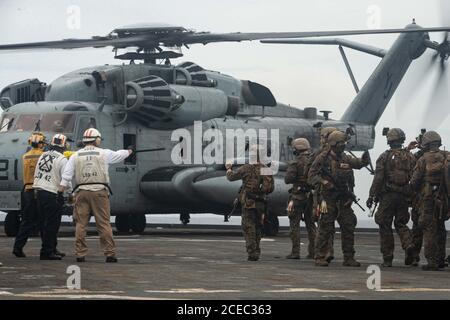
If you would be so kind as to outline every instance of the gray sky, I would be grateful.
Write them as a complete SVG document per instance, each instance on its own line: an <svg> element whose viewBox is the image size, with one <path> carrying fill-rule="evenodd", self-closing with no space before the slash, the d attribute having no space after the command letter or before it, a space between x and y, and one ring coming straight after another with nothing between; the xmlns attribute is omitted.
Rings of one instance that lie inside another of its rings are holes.
<svg viewBox="0 0 450 320"><path fill-rule="evenodd" d="M202 0L167 0L163 1L123 0L94 1L82 0L49 0L43 1L21 0L0 0L0 44L88 37L107 34L116 27L143 22L159 22L182 26L200 31L223 32L305 31L314 30L364 29L376 23L382 28L403 27L416 17L417 24L428 27L443 25L438 1L399 0L395 1L381 0L323 0L313 1L283 0L279 1L247 0L210 1ZM194 61L205 68L229 74L241 79L249 79L267 85L273 92L278 101L301 107L312 106L333 110L333 117L338 119L355 95L337 47L270 45L265 45L255 42L201 45L193 45L190 50L183 49L185 56L173 62ZM119 63L113 59L111 49L91 49L0 53L0 89L12 82L34 77L48 83L63 74L85 66ZM401 118L397 117L395 95L380 121L377 133L385 126L391 127L400 126L405 130L409 139L415 137L422 125L421 120L431 89L431 82L436 73L432 70L428 81L424 81L408 110ZM375 57L347 50L347 54L360 87L380 61ZM350 39L388 49L395 39L396 35L352 36ZM365 170L357 174L358 195L365 202L371 178ZM67 24L70 17L67 10L74 5L80 8L80 29L69 28ZM371 156L374 160L387 147L380 133ZM448 118L440 128L436 128L441 134L445 144L450 144ZM442 34L431 34L432 40L442 41ZM411 70L407 73L404 81L408 81ZM417 64L413 63L412 69L417 69Z"/></svg>

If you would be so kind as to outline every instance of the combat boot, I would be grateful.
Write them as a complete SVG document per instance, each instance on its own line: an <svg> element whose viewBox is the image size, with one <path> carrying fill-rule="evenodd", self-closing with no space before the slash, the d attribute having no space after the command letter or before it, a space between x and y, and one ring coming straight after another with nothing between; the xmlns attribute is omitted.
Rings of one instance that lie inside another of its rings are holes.
<svg viewBox="0 0 450 320"><path fill-rule="evenodd" d="M404 264L408 266L413 264L416 253L415 255L415 249L414 245L411 245L405 249L405 260Z"/></svg>
<svg viewBox="0 0 450 320"><path fill-rule="evenodd" d="M298 254L292 253L288 255L287 254L286 259L300 259L300 255Z"/></svg>
<svg viewBox="0 0 450 320"><path fill-rule="evenodd" d="M326 261L329 263L333 262L331 261L334 260L334 256L330 255L331 256L326 257Z"/></svg>
<svg viewBox="0 0 450 320"><path fill-rule="evenodd" d="M255 256L248 256L248 259L246 260L251 261L258 261L259 259L259 257Z"/></svg>
<svg viewBox="0 0 450 320"><path fill-rule="evenodd" d="M420 261L420 257L419 256L415 256L413 261L411 265L412 266L416 267L418 266Z"/></svg>
<svg viewBox="0 0 450 320"><path fill-rule="evenodd" d="M324 259L316 259L315 262L315 266L319 266L324 267L328 266L330 264Z"/></svg>
<svg viewBox="0 0 450 320"><path fill-rule="evenodd" d="M352 257L353 258L346 258L343 263L343 266L355 267L359 267L362 265Z"/></svg>
<svg viewBox="0 0 450 320"><path fill-rule="evenodd" d="M20 258L25 258L26 256L22 249L16 248L14 248L12 253L17 257Z"/></svg>
<svg viewBox="0 0 450 320"><path fill-rule="evenodd" d="M381 266L384 267L392 267L392 259L383 259L383 262Z"/></svg>
<svg viewBox="0 0 450 320"><path fill-rule="evenodd" d="M105 262L108 263L117 263L118 261L118 259L114 256L107 256Z"/></svg>
<svg viewBox="0 0 450 320"><path fill-rule="evenodd" d="M448 266L448 265L444 259L440 260L438 264L438 268L443 269Z"/></svg>

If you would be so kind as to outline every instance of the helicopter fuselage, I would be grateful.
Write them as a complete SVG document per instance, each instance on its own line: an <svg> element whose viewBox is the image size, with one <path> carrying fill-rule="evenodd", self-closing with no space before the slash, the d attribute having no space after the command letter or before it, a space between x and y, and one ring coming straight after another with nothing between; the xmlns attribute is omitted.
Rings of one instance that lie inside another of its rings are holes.
<svg viewBox="0 0 450 320"><path fill-rule="evenodd" d="M358 151L372 148L375 136L373 125L340 122L319 116L315 108L300 109L275 102L270 90L260 85L239 80L217 72L208 71L194 64L188 63L187 67L159 66L145 64L139 65L106 66L87 68L64 75L45 88L45 100L33 102L20 102L20 97L8 95L14 104L2 113L0 140L0 190L3 194L15 193L16 200L22 188L22 156L27 148L27 140L38 122L40 130L50 137L57 132L63 132L74 142L71 147L75 151L85 129L95 127L102 132L104 139L102 148L119 149L134 145L138 149L165 148L156 152L139 153L126 160L123 164L111 166L112 210L113 215L125 214L170 213L181 212L200 213L209 212L221 214L228 211L240 184L226 181L224 167L207 165L193 161L180 165L175 165L172 160L173 149L181 141L172 141L173 131L182 128L190 132L190 138L200 140L203 150L209 145L194 129L194 120L201 120L202 132L212 128L221 132L225 138L227 130L270 129L278 131L279 162L285 163L294 158L289 142L298 137L306 137L314 148L319 148L319 127L334 126L344 131L351 127L353 134L347 148ZM289 187L283 183L284 174L282 165L276 177L276 191L271 195L273 211L283 214ZM141 81L141 86L152 88L152 81L164 88L151 91L140 103L148 110L136 108L137 95L128 84L150 77L150 84ZM12 86L2 91L3 98L16 89ZM159 109L169 109L155 115L150 112ZM12 210L11 203L0 210ZM166 101L169 107L162 106Z"/></svg>

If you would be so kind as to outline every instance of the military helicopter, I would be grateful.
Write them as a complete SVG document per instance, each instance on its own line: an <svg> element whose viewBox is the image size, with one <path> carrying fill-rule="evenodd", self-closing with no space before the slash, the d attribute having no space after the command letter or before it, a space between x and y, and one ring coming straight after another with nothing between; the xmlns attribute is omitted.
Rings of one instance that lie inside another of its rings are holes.
<svg viewBox="0 0 450 320"><path fill-rule="evenodd" d="M0 123L0 210L6 212L5 231L8 236L15 236L20 220L20 196L22 188L22 167L21 158L27 147L27 140L32 131L38 129L49 137L56 132L64 132L73 142L72 149L76 149L84 131L93 126L102 132L104 139L103 147L114 149L136 146L138 152L121 164L110 167L112 212L117 230L121 232L143 232L146 226L145 214L180 213L182 223L188 223L190 213L228 214L241 183L226 181L224 165L188 164L174 164L171 157L174 147L182 145L177 152L188 154L192 146L185 141L170 139L174 129L184 128L194 137L194 121L200 121L203 132L212 128L224 133L229 129L279 129L278 145L281 165L294 157L290 145L293 138L306 137L316 149L319 145L320 127L333 126L349 133L348 151L364 151L373 148L377 123L412 61L422 55L427 48L436 50L444 62L450 54L448 42L440 44L430 40L428 32L447 32L450 28L423 28L412 22L404 28L394 29L311 32L253 33L230 33L218 34L188 30L182 27L166 25L135 25L116 29L106 36L87 39L73 39L46 42L0 45L0 50L97 48L111 46L117 59L129 61L129 64L87 67L64 75L48 85L35 78L9 85L0 92L0 105L3 110ZM183 56L180 52L162 49L217 42L264 40L268 42L288 41L338 45L357 94L339 121L331 119L329 110L318 111L314 106L301 109L277 102L270 89L261 84L205 69L193 62L183 62L173 66L170 60ZM283 164L275 177L275 190L270 196L265 228L266 234L273 235L278 232L278 215L284 215L289 188L284 183ZM363 87L359 90L344 51L343 46L383 58ZM388 51L341 38L324 39L319 37L397 33L399 37ZM120 55L117 50L138 47Z"/></svg>

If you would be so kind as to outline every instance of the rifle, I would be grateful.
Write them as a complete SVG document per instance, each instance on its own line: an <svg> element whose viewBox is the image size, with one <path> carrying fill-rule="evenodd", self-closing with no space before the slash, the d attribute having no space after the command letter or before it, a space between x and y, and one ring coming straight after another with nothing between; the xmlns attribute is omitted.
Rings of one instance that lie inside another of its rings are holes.
<svg viewBox="0 0 450 320"><path fill-rule="evenodd" d="M370 217L370 218L374 216L375 213L378 206L379 202L375 202L375 204L371 210L370 211L368 217Z"/></svg>
<svg viewBox="0 0 450 320"><path fill-rule="evenodd" d="M233 202L233 206L232 209L229 213L225 213L224 216L224 222L229 222L229 218L237 211L240 206L240 204L239 197L236 197Z"/></svg>
<svg viewBox="0 0 450 320"><path fill-rule="evenodd" d="M234 199L233 204L232 210L228 213L225 213L224 216L224 222L229 222L229 218L240 208L240 205L239 196L242 190L242 186L241 186L238 192L238 196Z"/></svg>
<svg viewBox="0 0 450 320"><path fill-rule="evenodd" d="M323 174L328 177L335 187L337 191L343 195L349 197L364 213L365 211L365 209L359 204L359 200L353 192L347 189L343 189L338 187L338 185L335 180L332 176L331 173L326 170L322 168L320 171Z"/></svg>
<svg viewBox="0 0 450 320"><path fill-rule="evenodd" d="M157 151L165 150L165 148L155 148L151 149L148 149L134 150L134 153L152 152Z"/></svg>

